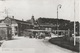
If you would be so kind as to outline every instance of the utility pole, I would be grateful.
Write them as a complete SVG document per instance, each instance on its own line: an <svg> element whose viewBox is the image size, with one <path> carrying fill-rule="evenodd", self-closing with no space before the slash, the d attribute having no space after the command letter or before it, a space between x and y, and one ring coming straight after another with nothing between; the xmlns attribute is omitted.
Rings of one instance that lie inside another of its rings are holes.
<svg viewBox="0 0 80 53"><path fill-rule="evenodd" d="M74 1L74 47L76 44L76 36L75 31L76 33L75 24L75 0Z"/></svg>
<svg viewBox="0 0 80 53"><path fill-rule="evenodd" d="M8 18L8 8L7 10L6 6L5 2L6 4L6 0L0 0L5 3L3 3L5 6L4 11L4 12L7 16Z"/></svg>
<svg viewBox="0 0 80 53"><path fill-rule="evenodd" d="M5 6L5 13L7 16L8 18L8 8L7 10Z"/></svg>

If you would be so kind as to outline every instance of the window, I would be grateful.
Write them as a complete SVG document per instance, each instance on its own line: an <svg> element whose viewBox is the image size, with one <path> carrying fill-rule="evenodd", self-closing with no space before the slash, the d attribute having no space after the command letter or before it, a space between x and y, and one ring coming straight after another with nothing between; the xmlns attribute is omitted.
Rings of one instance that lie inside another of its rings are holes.
<svg viewBox="0 0 80 53"><path fill-rule="evenodd" d="M16 32L18 28L16 25L15 28Z"/></svg>

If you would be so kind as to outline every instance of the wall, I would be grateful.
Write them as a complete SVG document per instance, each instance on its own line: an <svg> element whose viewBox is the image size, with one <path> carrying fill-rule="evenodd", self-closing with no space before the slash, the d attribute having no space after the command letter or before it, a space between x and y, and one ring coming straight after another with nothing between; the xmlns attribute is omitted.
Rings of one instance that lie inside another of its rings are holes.
<svg viewBox="0 0 80 53"><path fill-rule="evenodd" d="M19 30L14 27L17 27L18 29L18 24L12 24L11 29L12 27L12 35L14 36L18 34L15 34L19 32L16 30Z"/></svg>
<svg viewBox="0 0 80 53"><path fill-rule="evenodd" d="M1 39L6 40L7 38L7 28L5 27L0 27L0 35Z"/></svg>

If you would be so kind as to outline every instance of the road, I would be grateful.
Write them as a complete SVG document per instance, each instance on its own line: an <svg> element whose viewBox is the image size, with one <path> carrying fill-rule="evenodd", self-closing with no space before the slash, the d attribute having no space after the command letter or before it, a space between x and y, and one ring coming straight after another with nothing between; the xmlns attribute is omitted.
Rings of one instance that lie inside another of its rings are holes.
<svg viewBox="0 0 80 53"><path fill-rule="evenodd" d="M56 45L54 45L48 42L48 39L44 39L46 40L42 39L29 38L23 37L18 37L13 40L7 41L6 41L2 44L1 48L3 48L2 51L2 53L77 53L60 47ZM0 53L1 53L1 52L0 51Z"/></svg>

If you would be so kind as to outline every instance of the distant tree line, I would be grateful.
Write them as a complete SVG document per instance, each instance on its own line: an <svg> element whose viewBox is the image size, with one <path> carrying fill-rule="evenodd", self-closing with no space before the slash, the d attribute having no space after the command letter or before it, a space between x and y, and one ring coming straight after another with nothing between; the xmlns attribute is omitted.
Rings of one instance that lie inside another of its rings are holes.
<svg viewBox="0 0 80 53"><path fill-rule="evenodd" d="M34 25L56 25L56 27L52 29L55 29L56 31L57 24L57 22L59 26L58 27L59 30L68 30L69 28L70 32L71 30L73 34L74 28L74 22L69 20L62 19L50 18L43 18L42 17L38 18L36 21L35 19L36 24ZM79 24L80 24L77 20L76 22L76 33L77 31L79 35ZM31 22L29 19L28 22Z"/></svg>
<svg viewBox="0 0 80 53"><path fill-rule="evenodd" d="M39 18L35 21L39 23L37 24L47 24L51 25L49 24L57 25L57 22L59 26L58 29L63 30L68 30L68 29L72 31L73 33L74 29L74 22L69 20L60 19L48 18L40 18L42 17ZM76 33L77 31L79 35L79 24L80 24L77 20L76 22ZM56 28L56 27L55 26L55 28Z"/></svg>

